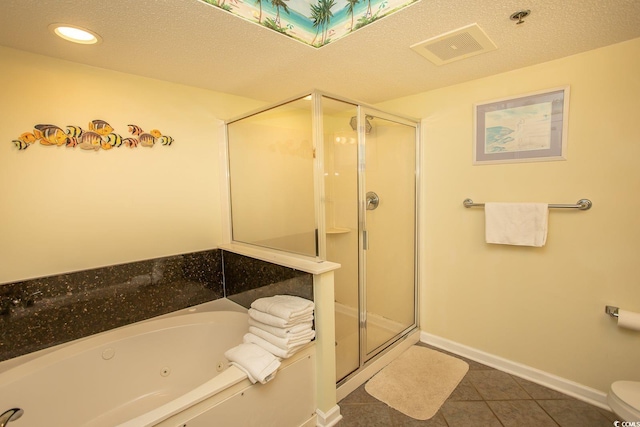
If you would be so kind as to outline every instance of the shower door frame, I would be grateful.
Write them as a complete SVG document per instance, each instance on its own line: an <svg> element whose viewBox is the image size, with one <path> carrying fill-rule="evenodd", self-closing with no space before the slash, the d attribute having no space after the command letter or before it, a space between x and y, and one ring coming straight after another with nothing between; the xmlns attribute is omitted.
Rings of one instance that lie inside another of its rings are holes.
<svg viewBox="0 0 640 427"><path fill-rule="evenodd" d="M227 208L223 217L223 242L251 247L255 245L234 240L232 229L233 222L231 204L228 135L227 125L241 119L302 99L309 99L312 104L311 112L312 142L314 153L314 203L316 231L316 256L312 257L271 248L265 248L270 252L314 262L321 262L326 259L326 240L324 171L324 137L322 99L324 97L355 106L357 110L357 143L358 241L358 309L359 341L359 367L336 383L338 387L343 385L394 348L402 341L419 328L419 286L420 280L419 269L419 238L421 234L419 211L420 204L421 146L421 122L414 118L389 113L353 100L321 91L309 91L257 109L225 122L221 161L221 167L225 174L225 188L223 201ZM366 214L366 196L363 165L366 139L365 119L368 115L414 127L415 131L415 143L414 242L414 323L381 345L367 356L366 351L366 301L366 254L363 248Z"/></svg>
<svg viewBox="0 0 640 427"><path fill-rule="evenodd" d="M415 120L382 111L372 107L357 104L358 108L358 166L358 203L359 253L358 278L359 310L358 308L360 333L359 352L360 359L359 368L338 382L338 386L343 384L400 340L419 327L419 314L418 310L419 286L419 242L420 230L419 226L420 184L420 122ZM367 353L367 253L365 235L368 231L366 227L366 131L366 116L374 117L415 128L414 143L414 213L413 280L414 298L413 303L414 316L413 323L400 332L371 351Z"/></svg>

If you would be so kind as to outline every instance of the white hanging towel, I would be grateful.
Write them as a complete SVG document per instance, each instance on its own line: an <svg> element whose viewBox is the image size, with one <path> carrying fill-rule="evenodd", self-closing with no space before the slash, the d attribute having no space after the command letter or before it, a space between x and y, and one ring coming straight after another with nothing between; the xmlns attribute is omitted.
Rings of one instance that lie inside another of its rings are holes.
<svg viewBox="0 0 640 427"><path fill-rule="evenodd" d="M485 230L487 243L542 247L546 243L548 224L548 204L540 203L485 203Z"/></svg>
<svg viewBox="0 0 640 427"><path fill-rule="evenodd" d="M257 382L264 384L275 377L277 370L281 363L274 355L257 344L249 343L243 343L226 351L224 355L229 360L231 364L237 367L246 373L250 381L255 384Z"/></svg>
<svg viewBox="0 0 640 427"><path fill-rule="evenodd" d="M260 298L256 300L251 304L251 308L287 320L292 321L309 315L313 313L314 307L314 302L300 297L288 295L275 295L275 296Z"/></svg>

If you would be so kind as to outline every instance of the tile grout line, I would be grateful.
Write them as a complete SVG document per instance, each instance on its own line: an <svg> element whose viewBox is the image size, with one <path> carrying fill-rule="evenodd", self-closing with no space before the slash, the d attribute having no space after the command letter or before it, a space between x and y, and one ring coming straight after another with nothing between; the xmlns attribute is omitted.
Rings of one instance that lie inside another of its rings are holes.
<svg viewBox="0 0 640 427"><path fill-rule="evenodd" d="M561 427L561 424L546 410L545 409L537 400L538 399L534 399L534 401L542 410L557 426Z"/></svg>
<svg viewBox="0 0 640 427"><path fill-rule="evenodd" d="M505 427L504 423L502 421L499 417L487 402L485 398L480 392L476 386L473 382L474 381L468 380L471 385L482 399L482 401L493 415L498 422L501 426ZM494 368L490 368L484 370L488 370L487 371L492 369Z"/></svg>

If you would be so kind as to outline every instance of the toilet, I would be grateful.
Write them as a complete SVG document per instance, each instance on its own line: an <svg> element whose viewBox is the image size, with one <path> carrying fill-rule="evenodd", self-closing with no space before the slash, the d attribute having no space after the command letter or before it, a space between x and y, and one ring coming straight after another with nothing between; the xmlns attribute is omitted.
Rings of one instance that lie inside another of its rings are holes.
<svg viewBox="0 0 640 427"><path fill-rule="evenodd" d="M640 382L632 381L616 381L611 386L607 398L607 402L614 413L625 421L640 421Z"/></svg>

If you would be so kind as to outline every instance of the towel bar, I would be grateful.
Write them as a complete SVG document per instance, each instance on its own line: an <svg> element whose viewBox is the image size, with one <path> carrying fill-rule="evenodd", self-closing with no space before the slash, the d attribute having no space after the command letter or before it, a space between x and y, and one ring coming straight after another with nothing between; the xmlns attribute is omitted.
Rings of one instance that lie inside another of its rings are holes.
<svg viewBox="0 0 640 427"><path fill-rule="evenodd" d="M588 199L581 199L575 204L549 204L548 207L551 208L570 208L582 210L589 210L592 206L592 202ZM463 201L463 206L467 208L472 207L477 207L484 206L484 203L475 203L470 199L468 198Z"/></svg>
<svg viewBox="0 0 640 427"><path fill-rule="evenodd" d="M605 306L605 313L612 317L618 318L618 314L619 308L614 306L607 306L609 305Z"/></svg>

